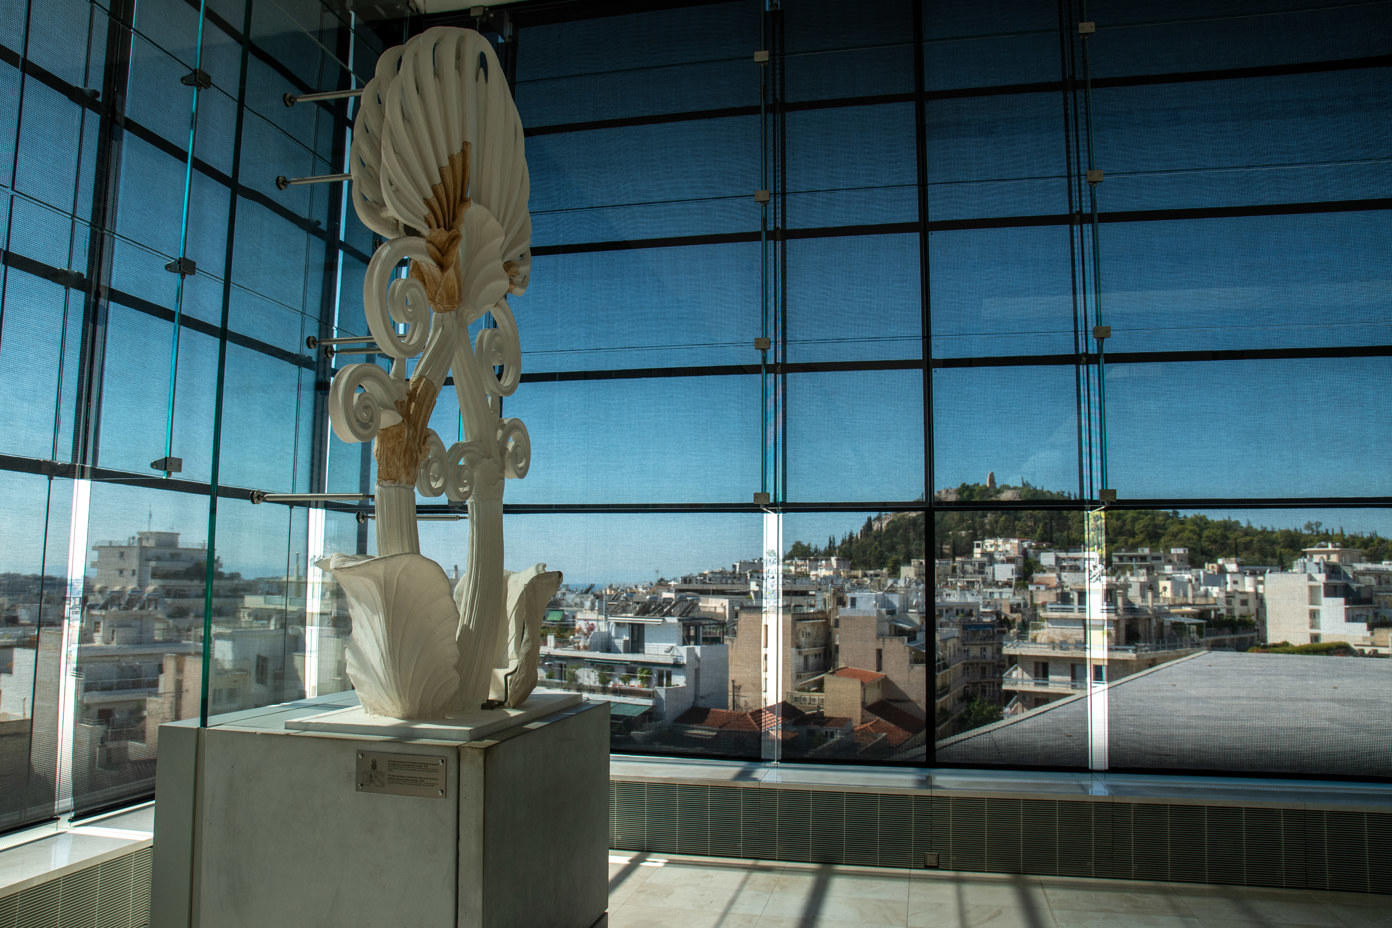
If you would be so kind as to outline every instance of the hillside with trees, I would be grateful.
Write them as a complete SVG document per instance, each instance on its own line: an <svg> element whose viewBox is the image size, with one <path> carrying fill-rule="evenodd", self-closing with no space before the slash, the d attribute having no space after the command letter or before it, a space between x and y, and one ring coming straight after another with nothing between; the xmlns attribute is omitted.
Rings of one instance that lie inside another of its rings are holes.
<svg viewBox="0 0 1392 928"><path fill-rule="evenodd" d="M1214 519L1201 513L1182 515L1177 511L1108 510L1106 517L1107 549L1146 547L1159 550L1188 548L1190 564L1198 566L1234 556L1247 565L1288 569L1303 549L1326 543L1363 549L1366 561L1377 562L1392 559L1392 540L1373 534L1352 533L1317 522L1306 522L1302 528L1267 528L1232 519ZM975 540L998 537L1019 537L1061 550L1083 546L1083 512L1069 509L1022 509L982 511L940 510L934 513L934 549L936 558L971 556ZM897 570L902 565L926 557L925 515L919 512L867 518L861 530L830 538L820 547L796 540L788 551L790 557L837 557L849 559L852 568ZM1027 506L1029 500L1068 500L1070 495L1028 486L989 488L982 484L965 484L939 493L938 498L965 501L1007 498Z"/></svg>

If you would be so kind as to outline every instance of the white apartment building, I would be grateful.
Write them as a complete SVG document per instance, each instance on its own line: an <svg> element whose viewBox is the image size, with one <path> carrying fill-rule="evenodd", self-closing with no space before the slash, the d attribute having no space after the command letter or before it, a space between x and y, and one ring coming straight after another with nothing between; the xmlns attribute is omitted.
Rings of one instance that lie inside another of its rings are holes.
<svg viewBox="0 0 1392 928"><path fill-rule="evenodd" d="M1362 584L1355 582L1349 569L1335 557L1311 557L1308 549L1305 557L1297 560L1292 571L1274 571L1266 575L1264 589L1268 641L1304 644L1333 641L1365 646L1372 644L1369 626L1376 614L1374 600Z"/></svg>

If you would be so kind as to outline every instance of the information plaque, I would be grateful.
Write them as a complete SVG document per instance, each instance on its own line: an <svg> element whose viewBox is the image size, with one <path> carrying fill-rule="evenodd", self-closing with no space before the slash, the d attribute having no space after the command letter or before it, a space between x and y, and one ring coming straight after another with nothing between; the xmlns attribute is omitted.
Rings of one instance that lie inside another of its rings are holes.
<svg viewBox="0 0 1392 928"><path fill-rule="evenodd" d="M444 758L435 756L379 752L361 752L356 753L356 791L436 798L446 797L448 767Z"/></svg>

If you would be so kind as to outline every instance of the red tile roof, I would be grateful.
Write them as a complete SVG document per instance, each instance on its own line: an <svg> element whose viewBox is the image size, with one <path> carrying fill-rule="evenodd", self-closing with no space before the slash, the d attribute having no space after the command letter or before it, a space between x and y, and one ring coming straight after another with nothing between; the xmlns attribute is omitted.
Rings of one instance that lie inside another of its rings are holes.
<svg viewBox="0 0 1392 928"><path fill-rule="evenodd" d="M696 726L721 730L770 731L782 725L794 724L806 714L786 701L775 705L745 712L701 707L694 707L683 713L675 720L675 724Z"/></svg>
<svg viewBox="0 0 1392 928"><path fill-rule="evenodd" d="M884 735L887 742L893 747L897 747L912 737L911 733L882 719L876 719L856 727L854 730L860 741L865 742L872 740L874 735Z"/></svg>
<svg viewBox="0 0 1392 928"><path fill-rule="evenodd" d="M857 680L863 683L870 683L885 679L885 674L848 666L839 668L833 671L833 675Z"/></svg>
<svg viewBox="0 0 1392 928"><path fill-rule="evenodd" d="M749 714L761 730L769 730L777 727L781 724L794 724L806 714L801 710L784 700L783 702L752 711Z"/></svg>

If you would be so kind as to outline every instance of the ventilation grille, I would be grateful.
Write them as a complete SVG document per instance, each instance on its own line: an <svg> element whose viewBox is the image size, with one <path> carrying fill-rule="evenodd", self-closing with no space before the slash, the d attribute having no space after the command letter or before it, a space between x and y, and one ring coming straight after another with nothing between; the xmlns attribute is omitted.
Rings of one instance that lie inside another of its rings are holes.
<svg viewBox="0 0 1392 928"><path fill-rule="evenodd" d="M943 869L1392 893L1392 814L1102 801L958 797L866 793L792 788L613 781L611 785L611 845L626 850L895 867L921 866L925 853L938 853Z"/></svg>
<svg viewBox="0 0 1392 928"><path fill-rule="evenodd" d="M147 846L124 856L61 877L0 898L0 928L143 928L148 925L152 849Z"/></svg>

